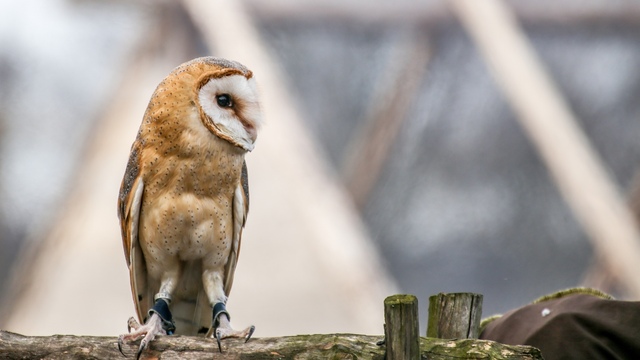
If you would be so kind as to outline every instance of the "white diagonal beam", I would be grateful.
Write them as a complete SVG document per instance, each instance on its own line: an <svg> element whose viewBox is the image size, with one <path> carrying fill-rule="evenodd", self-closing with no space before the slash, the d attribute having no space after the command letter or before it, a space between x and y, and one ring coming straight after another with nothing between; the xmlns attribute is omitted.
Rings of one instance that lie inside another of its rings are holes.
<svg viewBox="0 0 640 360"><path fill-rule="evenodd" d="M543 67L511 11L499 0L450 0L451 5L472 37L491 69L495 78L517 113L518 118L541 155L563 196L588 234L596 251L600 253L614 273L622 282L633 297L640 298L640 247L638 231L618 189L605 169L598 155L579 126L577 120Z"/></svg>

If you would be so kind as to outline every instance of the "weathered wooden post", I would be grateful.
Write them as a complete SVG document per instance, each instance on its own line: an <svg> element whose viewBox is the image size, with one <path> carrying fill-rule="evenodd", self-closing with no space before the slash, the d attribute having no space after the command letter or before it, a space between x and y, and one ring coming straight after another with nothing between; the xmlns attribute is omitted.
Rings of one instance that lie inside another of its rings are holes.
<svg viewBox="0 0 640 360"><path fill-rule="evenodd" d="M478 338L479 334L479 328L482 311L482 304L483 296L480 294L468 293L440 293L429 298L429 309L427 333L427 337L447 339L453 339Z"/></svg>
<svg viewBox="0 0 640 360"><path fill-rule="evenodd" d="M420 347L418 309L418 299L413 295L394 295L386 298L384 302L385 328L386 360L411 360L420 359Z"/></svg>

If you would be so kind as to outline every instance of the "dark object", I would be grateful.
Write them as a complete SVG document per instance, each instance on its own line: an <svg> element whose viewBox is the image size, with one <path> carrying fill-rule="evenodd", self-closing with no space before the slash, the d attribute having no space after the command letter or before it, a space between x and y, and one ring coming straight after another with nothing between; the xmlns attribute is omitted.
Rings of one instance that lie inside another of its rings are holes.
<svg viewBox="0 0 640 360"><path fill-rule="evenodd" d="M168 304L166 300L159 297L155 302L154 306L149 310L149 319L154 312L162 319L162 328L166 331L167 335L172 335L175 331L176 327L173 321L171 312L170 312Z"/></svg>
<svg viewBox="0 0 640 360"><path fill-rule="evenodd" d="M214 335L217 341L219 352L222 353L221 338L220 334L217 330L220 324L220 317L223 313L230 321L230 316L226 308L226 304L219 302L214 305L212 313L213 319L213 327ZM255 330L255 326L251 325L249 331L245 339L245 343L250 339Z"/></svg>
<svg viewBox="0 0 640 360"><path fill-rule="evenodd" d="M226 307L224 303L219 302L214 305L213 310L213 329L215 337L217 341L218 348L220 353L222 353L221 339L219 333L217 329L220 324L220 320L219 319L222 314L225 314L230 321L230 316L226 309ZM249 337L252 335L250 333Z"/></svg>
<svg viewBox="0 0 640 360"><path fill-rule="evenodd" d="M640 354L640 302L618 301L600 292L588 289L574 289L540 299L532 304L512 311L487 323L481 333L480 338L515 345L529 345L539 348L545 360L564 359L636 359Z"/></svg>
<svg viewBox="0 0 640 360"><path fill-rule="evenodd" d="M216 328L218 327L220 322L219 319L220 315L225 314L230 321L230 316L226 309L226 307L224 303L219 302L214 305L212 315L213 313L213 327Z"/></svg>

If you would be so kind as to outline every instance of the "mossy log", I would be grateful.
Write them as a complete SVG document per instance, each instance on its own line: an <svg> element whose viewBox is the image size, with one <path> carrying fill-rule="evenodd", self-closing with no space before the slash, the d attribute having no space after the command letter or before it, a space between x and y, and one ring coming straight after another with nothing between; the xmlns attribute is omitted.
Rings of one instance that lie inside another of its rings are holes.
<svg viewBox="0 0 640 360"><path fill-rule="evenodd" d="M199 337L179 336L160 336L153 341L142 359L222 359L362 359L384 360L386 348L376 344L383 336L343 334L322 334L320 335L303 335L267 338L255 338L246 343L241 340L227 339L223 341L223 353L219 353L215 341ZM118 350L116 337L77 336L67 335L41 336L25 336L5 331L0 331L0 359L45 359L49 360L66 359L125 359ZM428 338L420 338L421 358L433 360L446 359L542 359L540 352L533 347L503 345L491 341L466 339L462 340L447 340ZM131 344L122 348L128 358L133 359L137 348L136 344Z"/></svg>

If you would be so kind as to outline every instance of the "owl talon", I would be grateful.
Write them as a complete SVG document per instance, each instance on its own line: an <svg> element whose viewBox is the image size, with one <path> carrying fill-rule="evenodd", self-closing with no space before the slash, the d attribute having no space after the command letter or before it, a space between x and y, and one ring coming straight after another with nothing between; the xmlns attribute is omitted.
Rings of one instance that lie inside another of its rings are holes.
<svg viewBox="0 0 640 360"><path fill-rule="evenodd" d="M158 334L165 335L167 331L163 329L163 320L157 313L153 313L146 323L133 331L133 332L119 336L118 341L118 349L125 357L126 355L123 351L123 344L127 341L135 341L143 336L143 338L136 354L136 359L138 360L145 349L148 348L148 345Z"/></svg>
<svg viewBox="0 0 640 360"><path fill-rule="evenodd" d="M245 339L245 343L249 341L249 340L253 334L255 330L255 326L253 325L252 324L248 330L248 333Z"/></svg>
<svg viewBox="0 0 640 360"><path fill-rule="evenodd" d="M134 317L130 317L127 322L127 326L128 332L129 334L131 331L131 329L137 330L139 329L141 325L138 322Z"/></svg>
<svg viewBox="0 0 640 360"><path fill-rule="evenodd" d="M214 335L218 344L220 352L222 352L221 340L227 338L244 338L246 344L253 335L256 327L252 325L247 328L243 330L238 331L233 329L230 325L228 318L225 313L225 316L219 316L219 327L215 328L215 332Z"/></svg>
<svg viewBox="0 0 640 360"><path fill-rule="evenodd" d="M132 329L136 332L141 326L134 317L130 317L127 322L127 330L128 334L130 334ZM118 338L118 349L122 355L126 357L126 355L123 351L122 346L124 342L124 336L126 335L120 335Z"/></svg>
<svg viewBox="0 0 640 360"><path fill-rule="evenodd" d="M215 338L216 338L219 349L219 352L222 353L221 339L221 335L220 331L217 330L219 329L216 329L215 334Z"/></svg>
<svg viewBox="0 0 640 360"><path fill-rule="evenodd" d="M127 322L127 330L128 334L131 334L131 330L137 331L141 326L134 317L130 317ZM118 338L118 349L122 355L126 357L126 355L123 351L122 346L124 342L124 336L126 335L120 335Z"/></svg>
<svg viewBox="0 0 640 360"><path fill-rule="evenodd" d="M136 355L136 360L139 360L142 353L147 347L148 341L145 340L147 340L146 338L142 340Z"/></svg>
<svg viewBox="0 0 640 360"><path fill-rule="evenodd" d="M118 344L117 342L118 348L118 349L122 355L126 357L122 349L123 339L123 335L120 335L118 338Z"/></svg>

